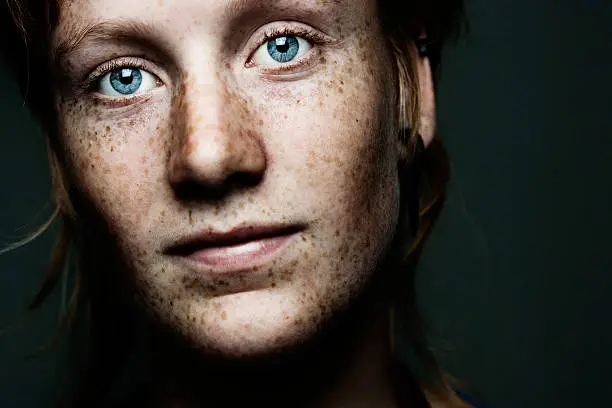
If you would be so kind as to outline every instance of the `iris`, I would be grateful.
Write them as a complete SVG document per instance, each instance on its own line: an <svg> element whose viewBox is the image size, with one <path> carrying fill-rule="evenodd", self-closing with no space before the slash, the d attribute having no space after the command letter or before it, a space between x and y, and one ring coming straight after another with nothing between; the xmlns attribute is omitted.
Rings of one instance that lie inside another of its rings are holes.
<svg viewBox="0 0 612 408"><path fill-rule="evenodd" d="M126 68L122 68L111 72L110 77L110 84L114 90L122 94L130 94L136 92L142 84L142 74L139 69Z"/></svg>
<svg viewBox="0 0 612 408"><path fill-rule="evenodd" d="M299 44L297 39L293 36L285 36L281 37L278 37L267 42L268 53L275 61L280 62L287 62L292 60L298 54L299 48Z"/></svg>

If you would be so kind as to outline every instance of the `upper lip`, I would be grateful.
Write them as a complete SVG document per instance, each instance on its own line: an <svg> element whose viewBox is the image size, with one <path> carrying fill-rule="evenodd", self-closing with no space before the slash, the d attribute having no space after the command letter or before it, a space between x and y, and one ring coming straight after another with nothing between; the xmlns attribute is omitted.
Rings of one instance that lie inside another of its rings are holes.
<svg viewBox="0 0 612 408"><path fill-rule="evenodd" d="M167 253L175 255L185 255L207 247L211 247L232 245L259 239L291 234L303 229L303 227L296 225L277 224L273 225L266 225L242 224L225 232L211 231L194 234L180 239L167 249Z"/></svg>

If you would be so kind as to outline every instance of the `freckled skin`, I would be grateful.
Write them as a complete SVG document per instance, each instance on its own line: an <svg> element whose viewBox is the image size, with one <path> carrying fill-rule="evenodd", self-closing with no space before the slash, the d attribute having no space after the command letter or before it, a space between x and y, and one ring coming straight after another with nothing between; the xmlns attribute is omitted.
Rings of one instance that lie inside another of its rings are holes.
<svg viewBox="0 0 612 408"><path fill-rule="evenodd" d="M277 12L305 7L327 14L325 34L337 42L312 46L315 61L291 80L271 80L257 67L244 67L249 49L231 49L225 42L248 43L249 34L237 39L224 34L230 17L223 13L225 1L139 0L75 0L62 7L54 41L61 42L77 27L100 20L143 19L163 40L164 59L151 60L146 69L159 78L159 84L126 103L112 105L90 93L59 89L56 104L60 119L60 135L67 159L84 199L108 223L115 244L141 302L159 322L174 329L204 352L233 356L264 354L307 340L364 288L389 247L399 214L396 136L390 132L393 123L391 59L382 46L383 40L376 14L376 2L309 0L281 2ZM292 246L279 257L250 275L226 276L196 275L164 253L164 249L185 235L208 230L225 231L243 222L302 224L306 226ZM137 55L146 60L147 52L127 45L87 43L63 62L70 76L77 77L79 71L91 71L112 56ZM231 183L237 173L248 174L255 182L245 185ZM189 183L203 195L185 196L180 190ZM223 291L238 285L255 289L232 294ZM206 192L220 191L224 194L212 198Z"/></svg>
<svg viewBox="0 0 612 408"><path fill-rule="evenodd" d="M223 25L220 2L192 2L208 12L191 21L178 1L163 1L146 19L161 31L174 57L152 70L163 83L132 104L118 107L92 102L92 96L67 94L58 100L62 140L73 166L79 167L78 181L87 199L111 226L122 243L119 248L137 284L146 285L145 301L162 322L179 328L189 340L227 354L262 353L309 335L362 288L389 244L398 215L395 140L387 131L392 112L386 100L392 94L386 57L379 45L383 37L374 23L374 1L366 7L338 6L347 14L329 30L342 41L335 47L320 45L320 62L297 81L265 81L237 57L224 64L219 57L225 41L209 28ZM244 221L277 223L285 220L307 224L300 240L276 262L264 267L271 277L269 287L227 296L215 296L216 278L194 277L162 253L165 246L186 234L209 229L226 230ZM60 39L76 25L100 19L143 17L144 3L80 0L63 9L55 38ZM181 183L196 182L203 190L218 188L235 172L246 172L258 178L255 186L230 190L221 203L177 199L175 190ZM69 58L72 65L93 52L88 44ZM169 25L173 18L180 18L181 26Z"/></svg>

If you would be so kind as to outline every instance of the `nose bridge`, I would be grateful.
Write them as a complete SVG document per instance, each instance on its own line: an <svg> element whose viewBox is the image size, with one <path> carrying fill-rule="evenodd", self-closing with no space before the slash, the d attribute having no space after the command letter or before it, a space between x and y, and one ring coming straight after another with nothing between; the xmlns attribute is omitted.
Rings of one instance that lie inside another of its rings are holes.
<svg viewBox="0 0 612 408"><path fill-rule="evenodd" d="M261 172L265 163L262 145L254 138L255 132L249 127L255 123L249 120L242 111L246 101L236 89L231 89L231 79L218 70L201 64L197 72L188 72L175 98L172 120L174 124L173 144L170 155L170 181L179 182L187 179L202 184L218 185L223 183L232 172Z"/></svg>
<svg viewBox="0 0 612 408"><path fill-rule="evenodd" d="M180 108L177 113L177 119L184 123L179 128L183 130L182 134L178 135L181 139L185 148L192 147L202 139L206 140L217 136L218 131L221 131L223 106L226 103L220 90L221 84L210 81L189 81L184 84L181 92L179 104Z"/></svg>

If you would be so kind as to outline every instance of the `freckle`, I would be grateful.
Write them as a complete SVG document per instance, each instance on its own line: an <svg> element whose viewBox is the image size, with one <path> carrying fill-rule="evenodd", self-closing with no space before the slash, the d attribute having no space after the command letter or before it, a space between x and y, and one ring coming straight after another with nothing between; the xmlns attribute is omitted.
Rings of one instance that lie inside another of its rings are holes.
<svg viewBox="0 0 612 408"><path fill-rule="evenodd" d="M105 128L107 133L110 132L110 126L106 126L106 128Z"/></svg>
<svg viewBox="0 0 612 408"><path fill-rule="evenodd" d="M130 120L129 124L131 128L132 127L134 126L134 120Z"/></svg>
<svg viewBox="0 0 612 408"><path fill-rule="evenodd" d="M110 146L110 151L113 152L114 152L115 148L115 146L113 145Z"/></svg>
<svg viewBox="0 0 612 408"><path fill-rule="evenodd" d="M298 99L296 102L298 104L300 104L301 100Z"/></svg>
<svg viewBox="0 0 612 408"><path fill-rule="evenodd" d="M224 311L222 311L221 316L222 320L226 320L227 318L227 313Z"/></svg>

